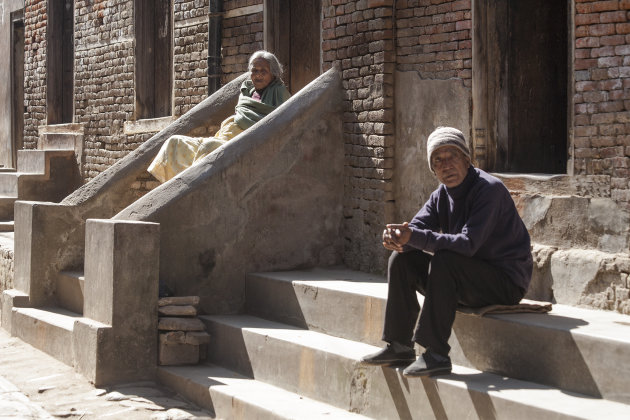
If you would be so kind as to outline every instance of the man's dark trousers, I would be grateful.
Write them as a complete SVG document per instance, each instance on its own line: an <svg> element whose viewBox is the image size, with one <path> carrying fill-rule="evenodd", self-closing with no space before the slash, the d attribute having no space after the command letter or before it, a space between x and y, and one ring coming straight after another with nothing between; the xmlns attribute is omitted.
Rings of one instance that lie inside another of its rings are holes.
<svg viewBox="0 0 630 420"><path fill-rule="evenodd" d="M390 257L388 267L388 295L382 339L387 342L396 341L402 344L411 345L412 341L441 355L447 356L450 350L448 343L458 304L474 307L479 307L495 304L517 304L525 293L501 270L484 261L449 251L438 251L433 255L417 250L412 250L403 253L393 252ZM416 291L425 296L421 314Z"/></svg>

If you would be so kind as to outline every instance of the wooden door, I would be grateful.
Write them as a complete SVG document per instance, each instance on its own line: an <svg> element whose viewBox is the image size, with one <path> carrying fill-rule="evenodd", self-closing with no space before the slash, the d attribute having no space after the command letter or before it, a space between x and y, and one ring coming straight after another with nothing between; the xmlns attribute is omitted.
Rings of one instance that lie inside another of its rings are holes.
<svg viewBox="0 0 630 420"><path fill-rule="evenodd" d="M509 3L509 56L508 63L509 119L508 145L500 144L508 150L501 153L507 156L507 164L503 169L513 172L565 173L567 161L567 131L568 71L567 67L568 41L566 0L529 0L525 2L519 1Z"/></svg>
<svg viewBox="0 0 630 420"><path fill-rule="evenodd" d="M320 54L321 8L321 0L267 0L265 4L265 48L276 55L284 67L284 74L283 79L292 93L297 92L320 74L321 63Z"/></svg>
<svg viewBox="0 0 630 420"><path fill-rule="evenodd" d="M74 2L70 0L57 0L48 3L47 40L47 90L46 94L47 108L47 124L54 124L69 123L73 122L74 106L74 38L73 34L74 28Z"/></svg>
<svg viewBox="0 0 630 420"><path fill-rule="evenodd" d="M568 157L568 95L569 49L568 0L531 0L527 2L504 0L480 0L474 2L473 19L473 140L475 157L481 167L493 171L533 173L566 173Z"/></svg>
<svg viewBox="0 0 630 420"><path fill-rule="evenodd" d="M22 12L20 10L19 14L11 16L11 42L12 46L11 55L11 92L12 108L11 112L12 158L12 164L13 168L17 168L17 151L23 148L24 112L24 25Z"/></svg>

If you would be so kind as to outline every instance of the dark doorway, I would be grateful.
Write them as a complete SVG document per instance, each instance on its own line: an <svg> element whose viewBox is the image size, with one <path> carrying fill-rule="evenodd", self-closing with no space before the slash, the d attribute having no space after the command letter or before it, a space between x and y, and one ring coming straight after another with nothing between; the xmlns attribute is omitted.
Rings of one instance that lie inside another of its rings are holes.
<svg viewBox="0 0 630 420"><path fill-rule="evenodd" d="M569 6L567 0L530 0L526 2L503 0L482 0L475 2L474 15L475 22L473 68L473 114L475 153L485 162L486 168L495 171L531 173L566 173L568 152L568 73L569 69L568 48L568 14Z"/></svg>
<svg viewBox="0 0 630 420"><path fill-rule="evenodd" d="M23 11L19 11L11 14L11 83L11 96L12 100L11 119L12 151L12 166L16 169L17 161L17 151L23 148L24 114L24 30Z"/></svg>
<svg viewBox="0 0 630 420"><path fill-rule="evenodd" d="M284 67L284 80L293 94L320 75L320 43L321 21L321 0L265 0L265 40L266 48L277 56Z"/></svg>
<svg viewBox="0 0 630 420"><path fill-rule="evenodd" d="M134 13L135 17L136 45L135 87L136 91L136 119L142 119L163 117L172 115L172 0L136 0Z"/></svg>
<svg viewBox="0 0 630 420"><path fill-rule="evenodd" d="M47 124L71 123L73 119L73 88L74 66L74 39L73 35L74 25L74 0L50 0L48 6L47 39L48 43L47 52Z"/></svg>

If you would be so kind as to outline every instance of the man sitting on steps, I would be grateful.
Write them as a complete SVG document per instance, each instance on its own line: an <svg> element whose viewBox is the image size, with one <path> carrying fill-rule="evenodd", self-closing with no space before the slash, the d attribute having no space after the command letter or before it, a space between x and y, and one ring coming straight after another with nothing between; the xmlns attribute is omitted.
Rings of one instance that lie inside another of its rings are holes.
<svg viewBox="0 0 630 420"><path fill-rule="evenodd" d="M471 165L469 148L462 132L451 127L439 127L428 138L427 146L429 165L441 184L431 195L426 203L409 223L387 225L382 236L384 248L392 251L388 266L388 295L382 339L389 344L383 349L362 359L364 364L377 365L408 364L402 374L409 377L450 373L452 368L449 356L450 347L448 343L458 304L479 307L495 304L515 305L522 299L530 282L533 264L530 248L530 237L507 189L500 180ZM425 352L417 359L413 346L414 342L425 348ZM415 291L422 293L425 297L421 312Z"/></svg>

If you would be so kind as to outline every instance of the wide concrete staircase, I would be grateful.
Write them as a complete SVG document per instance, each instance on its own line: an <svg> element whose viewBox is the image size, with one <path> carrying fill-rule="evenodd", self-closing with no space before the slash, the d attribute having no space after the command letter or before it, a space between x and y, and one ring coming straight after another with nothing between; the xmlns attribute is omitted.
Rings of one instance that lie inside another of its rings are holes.
<svg viewBox="0 0 630 420"><path fill-rule="evenodd" d="M174 134L204 134L233 112L243 78L235 79L59 203L18 200L15 204L15 288L2 291L2 329L67 363L98 386L155 378L157 355L157 316L158 280L167 281L178 278L195 279L188 284L176 284L179 295L202 295L193 289L202 287L205 299L200 310L232 313L241 307L245 274L251 271L281 269L302 264L309 266L331 264L340 253L338 227L341 222L343 151L340 110L340 76L332 69L287 101L266 119L208 156L203 161L139 198L130 186L146 173L146 169L165 140ZM311 243L304 247L304 239L295 235L279 245L270 234L264 243L258 231L241 222L274 230L278 225L291 232L312 221ZM234 264L235 259L255 244L260 247L252 260ZM202 263L202 277L181 275L181 270L199 270ZM213 249L225 249L227 235L236 241L224 252L214 254ZM243 229L224 231L215 227L232 225ZM231 212L222 211L221 206L227 206ZM192 257L193 263L183 262ZM213 235L206 234L213 227Z"/></svg>
<svg viewBox="0 0 630 420"><path fill-rule="evenodd" d="M199 366L158 368L158 375L161 381L201 406L214 411L218 418L250 419L331 418L419 419L430 418L528 419L535 418L574 419L626 419L630 414L630 368L627 362L630 351L630 317L614 313L556 305L550 314L521 314L478 316L458 312L451 343L454 368L451 375L420 379L406 379L397 368L362 366L358 359L382 346L380 335L387 291L383 277L338 268L252 274L246 278L246 314L202 316L211 337L207 363Z"/></svg>

